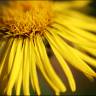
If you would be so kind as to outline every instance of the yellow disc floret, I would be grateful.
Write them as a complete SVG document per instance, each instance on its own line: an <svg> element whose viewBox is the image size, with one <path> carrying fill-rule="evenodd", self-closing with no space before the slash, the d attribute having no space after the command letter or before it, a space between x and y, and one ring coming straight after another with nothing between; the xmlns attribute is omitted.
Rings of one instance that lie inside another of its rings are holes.
<svg viewBox="0 0 96 96"><path fill-rule="evenodd" d="M14 34L19 34L23 35L26 34L28 35L39 32L40 33L42 33L46 27L47 26L51 23L52 14L51 9L52 11L51 7L51 3L47 1L25 1L27 2L19 1L16 1L12 2L8 5L6 7L4 6L2 10L2 14L1 12L2 16L1 15L0 20L4 26L5 27L11 32Z"/></svg>

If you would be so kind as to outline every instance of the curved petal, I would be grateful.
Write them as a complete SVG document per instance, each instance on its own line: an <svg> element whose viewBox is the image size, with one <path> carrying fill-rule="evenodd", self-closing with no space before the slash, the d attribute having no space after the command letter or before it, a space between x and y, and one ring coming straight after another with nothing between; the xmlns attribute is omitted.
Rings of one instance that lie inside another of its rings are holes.
<svg viewBox="0 0 96 96"><path fill-rule="evenodd" d="M64 72L65 73L69 83L72 90L73 91L77 90L76 89L76 86L74 78L72 73L70 69L65 61L61 55L55 47L49 42L53 51L59 62Z"/></svg>
<svg viewBox="0 0 96 96"><path fill-rule="evenodd" d="M14 40L16 41L13 43L18 44L16 54L13 65L12 69L10 73L10 77L8 83L7 90L7 94L10 95L11 95L12 89L14 85L14 83L15 83L20 69L22 57L22 41L24 40L20 39L16 39L18 40ZM18 61L19 61L19 62L18 63Z"/></svg>
<svg viewBox="0 0 96 96"><path fill-rule="evenodd" d="M45 47L41 38L38 36L36 40L38 42L36 42L38 46L40 54L42 61L44 64L43 65L46 70L47 73L49 77L53 80L54 80L54 81L56 85L57 87L58 85L58 89L59 88L61 92L65 92L66 90L66 88L64 84L60 79L53 69L48 58ZM49 74L49 72L50 72L50 73Z"/></svg>
<svg viewBox="0 0 96 96"><path fill-rule="evenodd" d="M30 40L29 43L30 41L30 46L29 44L30 48L29 46L30 50L30 61L31 67L30 65L31 68L30 69L31 81L33 85L33 89L36 90L37 94L40 95L41 93L41 92L38 79L36 67L36 56L34 47L33 43L34 42Z"/></svg>
<svg viewBox="0 0 96 96"><path fill-rule="evenodd" d="M39 51L37 45L35 43L35 50L37 58L37 64L44 77L50 86L54 89L55 93L59 95L60 91L60 88L59 90L58 86L55 85L54 80L51 80L49 76L47 76L47 73L44 67L43 66L42 60L41 60Z"/></svg>
<svg viewBox="0 0 96 96"><path fill-rule="evenodd" d="M23 89L24 95L30 95L29 86L29 63L30 65L29 59L30 55L29 57L29 49L28 48L29 42L28 38L26 39L24 39L24 48L23 53L24 51L23 64L23 71L22 69L23 73Z"/></svg>
<svg viewBox="0 0 96 96"><path fill-rule="evenodd" d="M49 41L59 50L64 58L69 62L71 62L68 64L71 64L76 68L85 74L85 73L90 75L91 76L96 76L96 74L86 63L81 60L79 56L75 54L68 44L67 44L59 37L55 34L53 32L53 37L47 32L46 31L46 36ZM53 38L50 38L51 37ZM54 43L55 42L57 43Z"/></svg>

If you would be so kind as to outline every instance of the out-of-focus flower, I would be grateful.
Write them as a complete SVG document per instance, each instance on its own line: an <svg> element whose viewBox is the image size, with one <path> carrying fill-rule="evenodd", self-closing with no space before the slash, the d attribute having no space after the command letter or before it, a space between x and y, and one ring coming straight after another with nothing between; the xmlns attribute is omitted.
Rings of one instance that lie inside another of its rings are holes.
<svg viewBox="0 0 96 96"><path fill-rule="evenodd" d="M24 95L29 95L30 93L30 82L32 86L32 87L37 94L39 95L41 94L38 77L37 69L38 67L45 79L53 90L54 90L55 94L59 94L61 92L65 92L67 88L52 66L48 57L46 49L45 42L48 42L62 69L68 80L70 87L73 92L76 90L76 86L75 82L74 77L69 67L69 64L76 68L92 81L96 75L94 71L89 65L96 67L96 59L88 55L89 54L90 54L95 57L96 57L96 35L93 33L96 33L96 19L85 15L79 12L75 11L69 7L68 6L68 2L57 3L50 1L17 1L12 2L12 0L8 5L4 6L1 7L0 12L1 16L0 17L0 90L1 88L3 94L11 95L12 93L13 87L16 91L16 95L20 95L20 91L23 87L23 91ZM73 5L74 9L77 4L75 3L74 3Z"/></svg>

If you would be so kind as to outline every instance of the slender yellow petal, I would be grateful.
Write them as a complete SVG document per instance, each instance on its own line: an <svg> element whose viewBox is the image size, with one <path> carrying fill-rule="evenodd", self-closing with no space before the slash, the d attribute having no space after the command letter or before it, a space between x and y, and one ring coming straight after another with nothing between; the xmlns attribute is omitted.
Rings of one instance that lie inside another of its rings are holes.
<svg viewBox="0 0 96 96"><path fill-rule="evenodd" d="M10 74L9 82L8 83L7 94L10 95L11 95L12 89L16 80L17 80L17 77L20 69L22 56L22 39L18 39L20 38L14 40L16 41L14 43L17 45L18 44L16 53L13 65L12 70Z"/></svg>
<svg viewBox="0 0 96 96"><path fill-rule="evenodd" d="M76 49L72 48L72 49L76 54L80 56L80 58L88 63L88 64L94 66L92 67L96 67L96 60L90 57L84 53L83 53ZM90 81L94 81L94 80L93 76L89 75L85 73L85 74L88 78Z"/></svg>
<svg viewBox="0 0 96 96"><path fill-rule="evenodd" d="M70 12L67 11L67 12L70 16L71 17L75 17L73 19L83 20L81 21L92 24L94 26L96 24L95 21L96 23L96 18L95 17L91 17L86 14L84 14L78 11L70 10ZM71 14L70 15L70 13L71 13ZM83 27L83 26L82 25L82 27Z"/></svg>
<svg viewBox="0 0 96 96"><path fill-rule="evenodd" d="M37 65L45 78L48 83L54 90L56 94L59 94L60 90L59 89L55 84L54 80L52 80L48 77L45 69L44 69L42 61L40 57L39 51L37 45L35 45L35 50L37 58Z"/></svg>
<svg viewBox="0 0 96 96"><path fill-rule="evenodd" d="M87 52L96 57L96 48L90 48L86 46L82 46L84 45L80 46L77 47L79 47L85 51L86 52Z"/></svg>
<svg viewBox="0 0 96 96"><path fill-rule="evenodd" d="M10 52L8 64L8 73L11 71L12 65L14 61L15 56L17 47L18 45L14 42L16 42L15 38Z"/></svg>
<svg viewBox="0 0 96 96"><path fill-rule="evenodd" d="M29 69L30 73L29 75L30 75L31 84L34 91L35 91L35 87L34 80L32 72L33 68L32 70L32 66L34 63L35 65L36 59L35 61L35 56L34 52L31 51L33 51L31 47L31 44L30 45L29 49L30 47L30 66L29 64L30 71ZM31 43L31 41L29 42ZM37 74L36 73L36 75L37 75ZM33 63L33 64L32 64L32 63Z"/></svg>
<svg viewBox="0 0 96 96"><path fill-rule="evenodd" d="M96 44L94 42L90 42L83 38L82 38L79 36L75 34L74 34L70 31L66 29L62 26L58 24L55 24L51 26L55 26L53 27L58 29L57 30L52 28L47 28L47 29L52 31L53 32L58 34L69 41L75 44L82 46L82 45L85 46L89 47L96 48Z"/></svg>
<svg viewBox="0 0 96 96"><path fill-rule="evenodd" d="M30 56L29 53L29 49L28 48L29 42L28 38L26 39L24 39L24 53L23 57L24 55L23 61L24 59L23 64L23 89L24 95L30 95L29 90L29 62L30 64L29 60Z"/></svg>
<svg viewBox="0 0 96 96"><path fill-rule="evenodd" d="M6 52L4 53L4 56L3 59L1 60L1 64L0 64L0 75L4 66L5 62L8 56L8 54L10 52L11 45L12 45L13 39L11 39L8 41L8 45L6 46L7 47ZM8 47L7 46L8 46Z"/></svg>
<svg viewBox="0 0 96 96"><path fill-rule="evenodd" d="M38 77L36 67L36 60L37 56L36 58L34 51L35 52L33 43L31 42L34 42L30 40L30 57L31 67L30 65L31 69L30 67L31 72L30 70L31 74L30 72L31 76L31 79L34 85L33 86L35 87L33 87L36 91L39 96L41 93L39 85Z"/></svg>
<svg viewBox="0 0 96 96"><path fill-rule="evenodd" d="M22 56L21 61L21 66L20 71L19 71L17 80L16 85L16 95L20 95L21 88L22 84L22 76L23 72L22 74L23 62L23 57L24 53L23 55L24 46L22 46L22 53L20 54L22 54L21 58Z"/></svg>
<svg viewBox="0 0 96 96"><path fill-rule="evenodd" d="M60 48L61 50L60 49L62 56L76 68L82 72L88 74L92 76L96 76L96 73L84 62L80 59L80 57L75 54L68 44L67 44L60 38L56 35L55 34L53 35L54 37L53 41L51 38L51 35L46 32L47 39L51 41L48 41L54 44L53 45L59 50ZM54 43L55 41L57 43ZM58 44L59 47L57 47Z"/></svg>
<svg viewBox="0 0 96 96"><path fill-rule="evenodd" d="M79 68L81 66L80 70L82 68L83 70L82 71L85 70L85 73L87 73L88 72L89 75L96 76L96 73L74 53L73 50L70 50L72 48L68 47L68 45L67 44L65 44L66 48L65 48L65 51L66 49L68 50L67 52L68 55L71 52L72 55L72 58L71 58L71 55L69 55L70 57L68 60L69 60L70 63L73 63L74 65L72 65L78 68L78 65L79 65ZM58 38L61 42L61 44L64 43ZM79 65L79 63L82 63ZM72 59L74 57L74 59ZM71 58L71 60L69 60ZM78 64L77 66L76 64ZM61 46L63 48L63 47ZM81 65L81 64L83 64ZM84 65L82 66L82 65ZM88 71L86 72L86 71ZM68 48L68 49L67 49ZM68 49L69 49L69 50ZM67 58L66 58L67 59Z"/></svg>
<svg viewBox="0 0 96 96"><path fill-rule="evenodd" d="M68 27L72 32L73 34L77 34L88 40L92 42L95 42L96 44L96 35L93 34L88 31L83 30L79 28L77 28L73 26L72 27ZM71 25L70 24L70 26L71 26Z"/></svg>
<svg viewBox="0 0 96 96"><path fill-rule="evenodd" d="M72 36L70 34L66 34L71 32L70 31L68 32L69 31L65 29L60 25L56 24L55 24L51 26L55 27L53 28L58 28L58 30L50 28L47 28L50 30L55 33L56 33L64 38L69 41L73 43L74 43L74 45L81 48L82 49L83 49L93 55L96 56L96 51L95 44L96 46L95 42L96 44L95 37L93 38L92 36L93 40L91 39L92 40L89 44L89 42L85 42L85 43L77 40L79 39ZM94 41L94 44L90 43ZM64 33L63 29L64 30L66 31ZM75 34L74 31L73 34ZM91 35L94 36L96 35ZM60 29L60 33L59 31ZM79 32L78 30L77 32ZM81 32L81 31L80 30L80 32ZM82 32L82 34L83 34L83 33ZM90 38L90 37L89 36L89 38Z"/></svg>
<svg viewBox="0 0 96 96"><path fill-rule="evenodd" d="M94 31L96 31L96 26L95 28L96 24L95 23L96 20L94 18L95 21L93 22L92 23L93 19L91 22L85 22L88 20L85 21L84 19L80 18L81 19L77 18L74 18L70 16L64 16L64 18L62 14L61 16L59 15L56 19L55 17L55 21L61 23L59 24L63 24L63 25L68 27L69 25L70 27L70 23L73 27L74 26L78 28L86 29L92 31L96 32ZM77 23L78 21L78 25ZM60 22L61 21L63 22Z"/></svg>
<svg viewBox="0 0 96 96"><path fill-rule="evenodd" d="M21 65L20 71L18 75L17 81L16 84L16 95L20 95L21 88L22 82L22 67ZM21 62L21 64L22 64L22 63Z"/></svg>
<svg viewBox="0 0 96 96"><path fill-rule="evenodd" d="M80 8L84 7L85 8L90 2L90 0L73 0L70 2L72 7L75 8Z"/></svg>
<svg viewBox="0 0 96 96"><path fill-rule="evenodd" d="M53 79L54 81L60 90L61 92L65 92L66 90L66 88L64 84L60 79L53 69L48 58L45 47L41 38L41 37L38 36L36 42L39 49L39 50L41 57L42 61L44 64L44 69L45 67L47 74L51 77L52 81ZM50 72L50 73L49 74L49 72Z"/></svg>
<svg viewBox="0 0 96 96"><path fill-rule="evenodd" d="M62 2L64 3L60 2L55 2L53 8L53 10L57 12L61 12L66 9L71 7L72 4L69 2Z"/></svg>
<svg viewBox="0 0 96 96"><path fill-rule="evenodd" d="M57 12L61 12L65 10L66 12L66 8L68 10L70 8L81 8L86 6L90 1L90 0L81 1L83 0L79 1L81 0L74 0L70 1L71 0L64 2L58 2L58 1L54 3L53 9Z"/></svg>
<svg viewBox="0 0 96 96"><path fill-rule="evenodd" d="M92 82L94 81L94 77L91 76L87 74L84 75Z"/></svg>
<svg viewBox="0 0 96 96"><path fill-rule="evenodd" d="M90 57L86 54L81 52L78 50L73 48L74 52L78 55L79 55L79 57L91 65L95 67L96 67L96 60L91 57Z"/></svg>
<svg viewBox="0 0 96 96"><path fill-rule="evenodd" d="M53 51L55 55L60 63L61 66L64 71L64 72L66 75L68 79L68 81L73 92L74 90L75 92L76 88L75 81L71 71L67 64L63 58L54 46L50 44L52 49L53 49Z"/></svg>

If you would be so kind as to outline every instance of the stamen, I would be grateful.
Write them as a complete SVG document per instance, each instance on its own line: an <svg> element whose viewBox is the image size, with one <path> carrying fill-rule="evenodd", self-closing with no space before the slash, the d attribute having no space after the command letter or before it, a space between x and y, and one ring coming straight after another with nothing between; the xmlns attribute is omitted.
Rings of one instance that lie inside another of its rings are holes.
<svg viewBox="0 0 96 96"><path fill-rule="evenodd" d="M8 29L9 29L10 32L14 34L15 32L15 34L19 34L23 35L26 34L32 36L33 33L39 33L41 34L44 30L46 27L47 26L52 22L52 17L53 15L51 9L52 11L51 6L51 2L45 1L28 1L24 2L20 1L14 1L17 2L13 4L11 0L11 4L10 2L9 6L3 7L2 16L0 18L1 22L2 20L2 25Z"/></svg>

